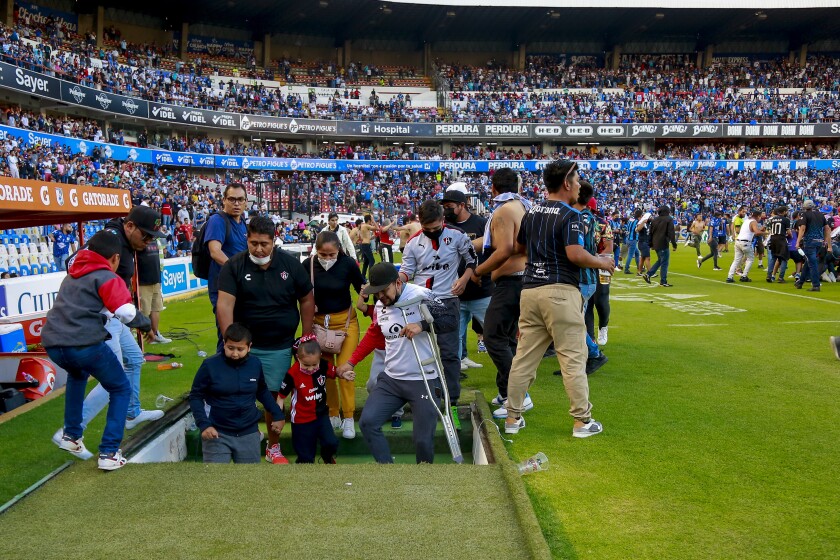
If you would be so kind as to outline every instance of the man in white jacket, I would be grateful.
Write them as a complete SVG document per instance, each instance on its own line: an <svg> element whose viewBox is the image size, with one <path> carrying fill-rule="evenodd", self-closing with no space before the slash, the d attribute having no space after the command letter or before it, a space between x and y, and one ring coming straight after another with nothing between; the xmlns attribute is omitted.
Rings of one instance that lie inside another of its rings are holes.
<svg viewBox="0 0 840 560"><path fill-rule="evenodd" d="M358 260L354 244L350 238L347 229L339 224L339 218L337 213L330 213L328 217L328 224L325 231L330 231L334 233L338 236L341 250L346 254L355 260ZM316 252L314 243L311 254L315 255Z"/></svg>

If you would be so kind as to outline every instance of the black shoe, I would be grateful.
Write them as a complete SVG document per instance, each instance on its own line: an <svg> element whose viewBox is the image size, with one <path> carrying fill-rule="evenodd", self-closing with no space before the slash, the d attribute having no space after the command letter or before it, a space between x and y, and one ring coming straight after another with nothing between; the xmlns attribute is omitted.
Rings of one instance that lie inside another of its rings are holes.
<svg viewBox="0 0 840 560"><path fill-rule="evenodd" d="M632 272L628 270L624 270L623 273L626 274L632 274Z"/></svg>
<svg viewBox="0 0 840 560"><path fill-rule="evenodd" d="M794 284L795 288L798 289L802 289L803 285L803 283L799 281L796 281Z"/></svg>
<svg viewBox="0 0 840 560"><path fill-rule="evenodd" d="M716 266L712 269L715 271L722 271L723 269L719 267Z"/></svg>
<svg viewBox="0 0 840 560"><path fill-rule="evenodd" d="M545 352L543 356L543 358L547 358L556 356L556 352L554 348L550 346Z"/></svg>
<svg viewBox="0 0 840 560"><path fill-rule="evenodd" d="M779 283L786 283L786 279L785 281L784 277L780 276L776 282Z"/></svg>
<svg viewBox="0 0 840 560"><path fill-rule="evenodd" d="M819 292L821 291L820 287L813 287L812 285L812 287L807 290L807 291L812 292Z"/></svg>
<svg viewBox="0 0 840 560"><path fill-rule="evenodd" d="M770 277L767 277L766 280L767 283L773 283L774 281L774 279Z"/></svg>
<svg viewBox="0 0 840 560"><path fill-rule="evenodd" d="M739 281L742 282L752 282L752 281L749 277L743 276L742 276Z"/></svg>
<svg viewBox="0 0 840 560"><path fill-rule="evenodd" d="M459 376L460 380L464 380L468 378L467 374L460 372Z"/></svg>
<svg viewBox="0 0 840 560"><path fill-rule="evenodd" d="M662 283L661 282L660 287L673 287L673 285L668 283Z"/></svg>
<svg viewBox="0 0 840 560"><path fill-rule="evenodd" d="M726 280L726 283L734 283L734 279L732 277L728 277Z"/></svg>
<svg viewBox="0 0 840 560"><path fill-rule="evenodd" d="M586 366L586 374L589 375L595 372L607 363L608 359L606 355L600 354L598 357L592 358L587 359Z"/></svg>
<svg viewBox="0 0 840 560"><path fill-rule="evenodd" d="M651 284L651 278L648 274L644 274L642 277L647 284Z"/></svg>
<svg viewBox="0 0 840 560"><path fill-rule="evenodd" d="M562 376L562 371L560 370L555 370L553 373L553 375L558 376Z"/></svg>

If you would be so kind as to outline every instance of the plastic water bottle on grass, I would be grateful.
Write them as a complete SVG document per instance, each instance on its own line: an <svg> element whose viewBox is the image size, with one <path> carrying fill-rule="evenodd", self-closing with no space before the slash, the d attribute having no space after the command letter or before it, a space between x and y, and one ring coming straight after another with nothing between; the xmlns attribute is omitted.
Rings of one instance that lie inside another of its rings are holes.
<svg viewBox="0 0 840 560"><path fill-rule="evenodd" d="M162 363L157 366L157 370L161 371L168 370L177 369L183 367L183 363L174 362L169 363Z"/></svg>
<svg viewBox="0 0 840 560"><path fill-rule="evenodd" d="M520 475L524 475L540 471L548 470L548 457L543 453L538 451L538 453L522 462L517 467Z"/></svg>

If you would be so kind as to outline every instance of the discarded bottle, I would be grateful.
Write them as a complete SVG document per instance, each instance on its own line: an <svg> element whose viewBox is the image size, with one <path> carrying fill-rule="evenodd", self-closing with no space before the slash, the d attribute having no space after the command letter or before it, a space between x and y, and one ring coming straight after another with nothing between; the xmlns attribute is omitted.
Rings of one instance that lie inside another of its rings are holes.
<svg viewBox="0 0 840 560"><path fill-rule="evenodd" d="M517 467L520 475L530 474L535 472L548 470L548 457L543 453L538 451L538 453L522 462Z"/></svg>
<svg viewBox="0 0 840 560"><path fill-rule="evenodd" d="M165 408L168 403L174 400L163 394L159 394L157 397L155 402L156 408L161 410Z"/></svg>
<svg viewBox="0 0 840 560"><path fill-rule="evenodd" d="M162 363L157 366L157 369L160 371L166 370L177 369L183 367L183 363L174 362L170 362L172 363Z"/></svg>
<svg viewBox="0 0 840 560"><path fill-rule="evenodd" d="M207 352L202 350L199 350L198 352L198 356L201 357L205 357L207 356Z"/></svg>

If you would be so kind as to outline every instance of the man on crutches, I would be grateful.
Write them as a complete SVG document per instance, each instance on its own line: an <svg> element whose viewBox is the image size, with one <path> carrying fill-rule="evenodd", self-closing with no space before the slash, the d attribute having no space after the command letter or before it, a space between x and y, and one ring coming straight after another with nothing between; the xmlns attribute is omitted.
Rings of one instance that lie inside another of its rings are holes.
<svg viewBox="0 0 840 560"><path fill-rule="evenodd" d="M440 361L432 335L433 331L457 334L457 313L434 296L430 290L403 282L394 266L389 263L378 263L370 270L370 284L362 290L364 295L373 295L376 300L374 321L348 362L338 367L339 371L350 370L376 348L385 346L385 371L378 379L366 402L360 421L360 429L377 463L393 463L390 448L382 432L382 426L406 403L410 403L413 416L417 463L434 461L434 435L438 418L444 416L449 431L454 432L447 408L442 413L437 403L447 395L441 383Z"/></svg>
<svg viewBox="0 0 840 560"><path fill-rule="evenodd" d="M408 241L403 252L399 274L404 283L409 283L426 288L456 315L458 323L452 332L441 329L436 332L444 375L453 408L457 404L460 396L461 354L460 321L460 296L473 277L477 262L477 255L468 236L460 229L444 223L443 208L437 200L427 200L419 208L418 215L422 229ZM460 277L458 273L462 258L466 268ZM452 414L456 427L461 428L454 409Z"/></svg>

